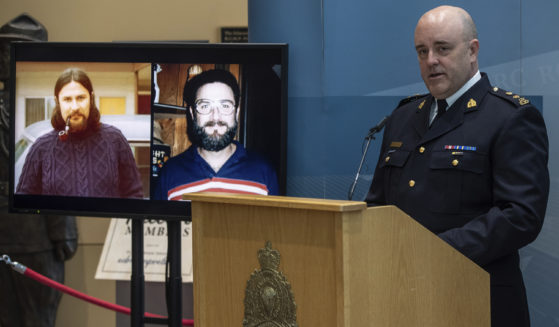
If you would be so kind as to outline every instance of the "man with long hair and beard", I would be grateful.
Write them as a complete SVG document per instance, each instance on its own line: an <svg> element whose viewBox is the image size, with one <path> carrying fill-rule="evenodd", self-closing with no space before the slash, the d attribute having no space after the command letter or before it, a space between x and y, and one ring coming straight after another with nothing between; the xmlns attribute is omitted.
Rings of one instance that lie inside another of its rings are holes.
<svg viewBox="0 0 559 327"><path fill-rule="evenodd" d="M56 104L51 121L53 130L37 139L28 153L16 191L19 194L37 194L100 197L143 198L143 191L139 172L127 140L117 128L100 122L100 113L95 104L92 83L85 72L76 68L69 68L60 75L56 82L54 90Z"/></svg>
<svg viewBox="0 0 559 327"><path fill-rule="evenodd" d="M155 199L166 200L181 200L183 194L194 192L218 192L275 195L279 193L276 173L269 163L258 155L248 152L235 138L238 126L240 90L236 78L229 71L216 69L203 72L189 80L184 87L183 98L187 106L187 133L192 143L191 147L184 152L168 160L161 171L159 180L155 193Z"/></svg>

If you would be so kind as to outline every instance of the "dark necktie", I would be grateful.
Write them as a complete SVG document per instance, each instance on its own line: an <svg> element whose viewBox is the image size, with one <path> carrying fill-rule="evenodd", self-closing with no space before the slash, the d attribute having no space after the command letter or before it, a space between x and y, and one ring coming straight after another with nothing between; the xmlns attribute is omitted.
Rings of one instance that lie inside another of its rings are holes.
<svg viewBox="0 0 559 327"><path fill-rule="evenodd" d="M448 105L445 99L438 99L436 100L437 104L437 113L434 119L435 120L441 117L446 111L446 109Z"/></svg>

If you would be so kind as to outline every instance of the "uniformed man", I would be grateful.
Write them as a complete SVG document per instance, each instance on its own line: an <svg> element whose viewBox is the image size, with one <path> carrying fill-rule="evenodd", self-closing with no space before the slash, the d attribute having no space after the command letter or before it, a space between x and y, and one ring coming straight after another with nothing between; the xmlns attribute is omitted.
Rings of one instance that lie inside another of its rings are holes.
<svg viewBox="0 0 559 327"><path fill-rule="evenodd" d="M543 118L539 111L524 98L491 86L487 75L478 71L479 43L475 26L469 14L460 7L441 6L427 12L419 19L415 32L415 44L422 78L430 93L401 103L387 122L380 156L366 201L371 205L394 204L490 273L491 285L491 322L493 327L529 326L529 316L524 284L519 266L518 249L533 241L541 229L545 214L549 189L548 156L548 138Z"/></svg>

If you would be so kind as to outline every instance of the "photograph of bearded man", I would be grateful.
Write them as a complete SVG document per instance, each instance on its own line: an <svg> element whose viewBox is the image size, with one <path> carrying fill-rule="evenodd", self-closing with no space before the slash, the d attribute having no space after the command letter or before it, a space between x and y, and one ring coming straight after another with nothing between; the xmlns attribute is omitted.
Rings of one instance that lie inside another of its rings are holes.
<svg viewBox="0 0 559 327"><path fill-rule="evenodd" d="M227 70L214 69L203 72L193 77L184 84L183 99L186 104L187 126L187 133L192 145L184 152L169 159L161 170L154 198L161 200L181 200L183 194L195 192L214 192L277 195L279 191L276 173L268 161L256 154L246 150L242 144L235 140L237 132L240 112L240 89L236 77Z"/></svg>
<svg viewBox="0 0 559 327"><path fill-rule="evenodd" d="M93 87L90 78L83 70L76 68L68 68L58 78L55 84L54 93L56 104L51 119L52 130L38 138L32 145L26 158L16 190L16 194L34 194L91 197L143 198L143 190L140 175L130 145L120 130L113 126L100 122L101 113L95 104Z"/></svg>

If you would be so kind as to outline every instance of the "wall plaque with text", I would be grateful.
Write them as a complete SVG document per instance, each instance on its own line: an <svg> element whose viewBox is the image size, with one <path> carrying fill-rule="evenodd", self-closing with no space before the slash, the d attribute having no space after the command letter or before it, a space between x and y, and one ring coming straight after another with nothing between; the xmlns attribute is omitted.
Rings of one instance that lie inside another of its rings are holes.
<svg viewBox="0 0 559 327"><path fill-rule="evenodd" d="M224 43L247 43L248 41L248 27L222 27L221 30L221 42Z"/></svg>

